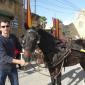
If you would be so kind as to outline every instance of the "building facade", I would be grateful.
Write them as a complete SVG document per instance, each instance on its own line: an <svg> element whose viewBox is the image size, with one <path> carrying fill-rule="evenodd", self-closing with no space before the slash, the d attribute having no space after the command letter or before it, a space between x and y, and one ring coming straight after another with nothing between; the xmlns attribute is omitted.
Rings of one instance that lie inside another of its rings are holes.
<svg viewBox="0 0 85 85"><path fill-rule="evenodd" d="M73 23L79 35L79 38L81 38L85 39L85 9L83 9L76 14L76 15Z"/></svg>
<svg viewBox="0 0 85 85"><path fill-rule="evenodd" d="M16 34L18 36L22 34L23 30L23 26L21 25L23 25L24 15L23 0L0 0L0 15L8 16L8 17L11 16L9 17L13 17L14 20L12 22L12 29L13 29L12 33Z"/></svg>
<svg viewBox="0 0 85 85"><path fill-rule="evenodd" d="M82 10L76 13L75 17L73 21L73 22L68 25L64 25L64 27L63 27L65 35L67 38L76 39L82 38L85 39L85 9Z"/></svg>

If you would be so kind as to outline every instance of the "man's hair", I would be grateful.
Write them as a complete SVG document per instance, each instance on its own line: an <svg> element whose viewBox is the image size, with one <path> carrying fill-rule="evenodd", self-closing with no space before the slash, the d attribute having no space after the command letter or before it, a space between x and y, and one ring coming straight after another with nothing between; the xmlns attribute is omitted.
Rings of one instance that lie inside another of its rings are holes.
<svg viewBox="0 0 85 85"><path fill-rule="evenodd" d="M6 18L0 17L0 24L2 22L6 22L10 24L10 20Z"/></svg>

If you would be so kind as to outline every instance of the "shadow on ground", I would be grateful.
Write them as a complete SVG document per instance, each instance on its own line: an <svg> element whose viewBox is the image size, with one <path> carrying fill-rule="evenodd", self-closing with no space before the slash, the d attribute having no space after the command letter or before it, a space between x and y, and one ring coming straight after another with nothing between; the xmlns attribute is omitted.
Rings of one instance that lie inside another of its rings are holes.
<svg viewBox="0 0 85 85"><path fill-rule="evenodd" d="M76 83L74 85L79 85L79 84L83 79L84 81L85 76L85 72L83 70L79 70L81 69L79 66L78 68L70 70L70 71L62 75L62 81L67 78L71 79L71 81L69 81L68 85L73 85L74 82ZM48 85L52 85L50 82Z"/></svg>
<svg viewBox="0 0 85 85"><path fill-rule="evenodd" d="M79 67L75 69L73 69L67 73L63 75L62 76L62 80L66 78L72 79L71 80L68 84L68 85L72 85L73 82L75 82L75 85L78 85L83 79L84 81L85 76L85 72L83 70L79 70L82 68Z"/></svg>

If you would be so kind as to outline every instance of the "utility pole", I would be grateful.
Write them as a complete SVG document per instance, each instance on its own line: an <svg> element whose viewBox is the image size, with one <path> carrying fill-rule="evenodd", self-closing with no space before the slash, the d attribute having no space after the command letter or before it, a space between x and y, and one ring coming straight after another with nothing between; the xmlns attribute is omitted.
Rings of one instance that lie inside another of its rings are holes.
<svg viewBox="0 0 85 85"><path fill-rule="evenodd" d="M36 14L36 0L35 1L35 9L34 13Z"/></svg>
<svg viewBox="0 0 85 85"><path fill-rule="evenodd" d="M32 21L31 14L30 1L31 0L27 0L27 16L26 14L27 18L26 16L26 22L29 28L32 26Z"/></svg>

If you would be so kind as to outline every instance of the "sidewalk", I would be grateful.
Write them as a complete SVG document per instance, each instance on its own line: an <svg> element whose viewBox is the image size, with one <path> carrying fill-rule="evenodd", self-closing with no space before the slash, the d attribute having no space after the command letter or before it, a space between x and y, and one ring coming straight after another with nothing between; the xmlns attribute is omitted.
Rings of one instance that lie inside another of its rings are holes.
<svg viewBox="0 0 85 85"><path fill-rule="evenodd" d="M19 69L19 79L20 85L51 85L51 82L49 73L47 69L45 68L40 68L40 71L38 71L38 67L34 67L37 69L35 71L34 68L30 67L29 68L27 71L20 71ZM78 63L77 65L68 67L65 68L65 72L63 68L62 70L62 85L85 85L84 82L85 74L83 70L82 69ZM8 80L7 79L6 85L10 85Z"/></svg>

